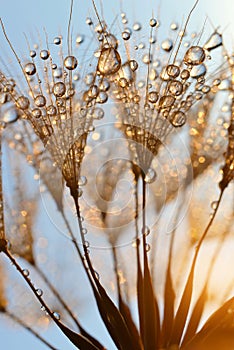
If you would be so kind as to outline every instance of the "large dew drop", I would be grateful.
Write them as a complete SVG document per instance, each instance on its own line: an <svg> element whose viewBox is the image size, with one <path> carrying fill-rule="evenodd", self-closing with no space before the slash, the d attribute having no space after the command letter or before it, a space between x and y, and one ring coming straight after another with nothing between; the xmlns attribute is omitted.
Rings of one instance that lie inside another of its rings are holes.
<svg viewBox="0 0 234 350"><path fill-rule="evenodd" d="M207 41L204 46L204 49L208 50L209 51L210 51L222 45L223 41L222 43L222 35L220 33L216 32L214 32Z"/></svg>
<svg viewBox="0 0 234 350"><path fill-rule="evenodd" d="M184 61L186 65L199 65L204 61L206 56L203 48L198 46L191 46L187 51L184 57Z"/></svg>
<svg viewBox="0 0 234 350"><path fill-rule="evenodd" d="M117 50L113 48L103 48L101 52L98 63L98 70L101 74L106 75L114 74L120 69L121 63L121 59L119 54Z"/></svg>
<svg viewBox="0 0 234 350"><path fill-rule="evenodd" d="M202 64L198 66L194 66L191 71L190 74L191 77L197 79L205 75L207 70L205 65L203 64Z"/></svg>
<svg viewBox="0 0 234 350"><path fill-rule="evenodd" d="M26 110L29 106L30 103L28 98L24 96L21 96L17 99L16 104L19 109Z"/></svg>
<svg viewBox="0 0 234 350"><path fill-rule="evenodd" d="M78 63L77 59L75 58L77 57L71 56L67 56L64 60L64 64L65 68L67 68L69 70L73 70L77 67Z"/></svg>

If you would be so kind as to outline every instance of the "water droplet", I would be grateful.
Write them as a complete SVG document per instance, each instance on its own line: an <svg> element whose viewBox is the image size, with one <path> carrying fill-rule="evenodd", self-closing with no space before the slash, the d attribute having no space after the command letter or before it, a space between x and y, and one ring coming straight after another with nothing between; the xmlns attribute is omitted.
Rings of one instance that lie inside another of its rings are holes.
<svg viewBox="0 0 234 350"><path fill-rule="evenodd" d="M174 22L172 24L171 22L170 28L173 30L177 30L178 28L178 24Z"/></svg>
<svg viewBox="0 0 234 350"><path fill-rule="evenodd" d="M125 30L125 31L122 32L122 38L125 40L129 40L131 36L131 33L130 32Z"/></svg>
<svg viewBox="0 0 234 350"><path fill-rule="evenodd" d="M189 79L190 75L190 72L186 69L185 69L181 71L180 77L184 80L185 80Z"/></svg>
<svg viewBox="0 0 234 350"><path fill-rule="evenodd" d="M155 91L151 91L148 95L148 101L152 103L156 103L158 99L158 93Z"/></svg>
<svg viewBox="0 0 234 350"><path fill-rule="evenodd" d="M23 275L27 277L28 277L30 273L28 269L23 269Z"/></svg>
<svg viewBox="0 0 234 350"><path fill-rule="evenodd" d="M218 205L218 201L213 201L211 204L211 208L214 210L216 210Z"/></svg>
<svg viewBox="0 0 234 350"><path fill-rule="evenodd" d="M163 96L160 98L159 105L162 108L168 108L172 106L175 100L175 97L171 95L165 95L167 96Z"/></svg>
<svg viewBox="0 0 234 350"><path fill-rule="evenodd" d="M64 60L64 66L69 70L73 70L77 67L78 63L77 59L75 58L77 57L71 56L67 56Z"/></svg>
<svg viewBox="0 0 234 350"><path fill-rule="evenodd" d="M87 232L87 228L82 228L82 232L84 235L87 234L88 230Z"/></svg>
<svg viewBox="0 0 234 350"><path fill-rule="evenodd" d="M77 34L76 41L77 46L78 45L84 42L84 37L85 39L84 35L80 34L78 36Z"/></svg>
<svg viewBox="0 0 234 350"><path fill-rule="evenodd" d="M133 25L133 29L134 31L138 31L141 30L142 26L141 27L141 23L137 22L136 21Z"/></svg>
<svg viewBox="0 0 234 350"><path fill-rule="evenodd" d="M186 65L199 65L204 61L206 56L205 57L205 52L203 48L198 46L191 46L187 51L184 57L184 61Z"/></svg>
<svg viewBox="0 0 234 350"><path fill-rule="evenodd" d="M130 60L129 63L130 68L132 71L136 71L138 67L138 65L137 61L133 60Z"/></svg>
<svg viewBox="0 0 234 350"><path fill-rule="evenodd" d="M119 54L117 50L113 48L103 48L101 52L98 63L98 67L97 67L99 72L104 75L108 75L116 73L120 68L121 64L121 59Z"/></svg>
<svg viewBox="0 0 234 350"><path fill-rule="evenodd" d="M6 123L12 123L18 120L19 116L19 115L16 109L14 108L10 108L8 109L2 113L3 115L2 121Z"/></svg>
<svg viewBox="0 0 234 350"><path fill-rule="evenodd" d="M56 83L55 83L53 88L53 92L56 97L61 97L65 94L66 90L66 87L64 83L62 82L58 82Z"/></svg>
<svg viewBox="0 0 234 350"><path fill-rule="evenodd" d="M182 94L183 90L183 86L181 82L177 80L174 80L169 83L169 88L168 88L170 93L175 96L178 96Z"/></svg>
<svg viewBox="0 0 234 350"><path fill-rule="evenodd" d="M44 311L46 310L44 306L41 306L41 311L45 312Z"/></svg>
<svg viewBox="0 0 234 350"><path fill-rule="evenodd" d="M183 126L186 122L186 117L184 113L182 111L178 110L176 111L174 111L170 117L170 121L173 126L175 127L179 127Z"/></svg>
<svg viewBox="0 0 234 350"><path fill-rule="evenodd" d="M93 22L91 18L89 17L87 17L86 20L86 24L90 26L93 25Z"/></svg>
<svg viewBox="0 0 234 350"><path fill-rule="evenodd" d="M16 101L16 103L17 107L23 110L26 110L29 106L30 103L28 98L24 96L20 96Z"/></svg>
<svg viewBox="0 0 234 350"><path fill-rule="evenodd" d="M57 312L53 312L54 319L55 318L58 320L60 320L60 314Z"/></svg>
<svg viewBox="0 0 234 350"><path fill-rule="evenodd" d="M201 64L197 66L194 66L190 72L190 76L195 79L199 78L205 75L207 70L205 65L203 64Z"/></svg>
<svg viewBox="0 0 234 350"><path fill-rule="evenodd" d="M155 18L151 18L150 21L151 22L149 22L151 27L155 27L157 24L157 20Z"/></svg>
<svg viewBox="0 0 234 350"><path fill-rule="evenodd" d="M100 104L103 104L108 100L108 96L106 92L104 91L100 91L97 97L96 102Z"/></svg>
<svg viewBox="0 0 234 350"><path fill-rule="evenodd" d="M35 58L36 56L36 51L34 50L30 50L30 57Z"/></svg>
<svg viewBox="0 0 234 350"><path fill-rule="evenodd" d="M53 70L53 77L57 79L58 79L62 78L63 72L62 68L60 67L59 67Z"/></svg>
<svg viewBox="0 0 234 350"><path fill-rule="evenodd" d="M57 110L55 106L53 105L49 105L46 110L48 115L51 116L55 116L57 112Z"/></svg>
<svg viewBox="0 0 234 350"><path fill-rule="evenodd" d="M39 95L35 97L34 102L37 107L44 107L46 103L46 99L43 95Z"/></svg>
<svg viewBox="0 0 234 350"><path fill-rule="evenodd" d="M30 76L34 75L36 72L36 67L34 63L27 63L24 68L25 73Z"/></svg>
<svg viewBox="0 0 234 350"><path fill-rule="evenodd" d="M86 176L80 176L79 180L78 181L78 185L81 186L85 186L87 184L87 180Z"/></svg>
<svg viewBox="0 0 234 350"><path fill-rule="evenodd" d="M167 52L171 51L173 47L173 41L169 39L167 39L163 41L161 45L162 49Z"/></svg>
<svg viewBox="0 0 234 350"><path fill-rule="evenodd" d="M55 37L53 41L54 44L56 45L60 45L61 43L61 37Z"/></svg>
<svg viewBox="0 0 234 350"><path fill-rule="evenodd" d="M175 78L179 76L180 72L180 68L177 65L171 64L169 65L168 65L166 69L167 73L171 78Z"/></svg>
<svg viewBox="0 0 234 350"><path fill-rule="evenodd" d="M153 168L149 168L145 176L145 182L149 184L153 183L156 179L157 175L155 170Z"/></svg>
<svg viewBox="0 0 234 350"><path fill-rule="evenodd" d="M36 291L37 295L41 297L43 295L43 291L41 289L37 289Z"/></svg>
<svg viewBox="0 0 234 350"><path fill-rule="evenodd" d="M150 228L147 226L146 226L142 228L142 234L148 236L150 233Z"/></svg>
<svg viewBox="0 0 234 350"><path fill-rule="evenodd" d="M38 108L36 108L32 110L32 116L35 118L40 118L42 115L42 111Z"/></svg>
<svg viewBox="0 0 234 350"><path fill-rule="evenodd" d="M210 51L222 45L223 44L222 39L222 35L220 33L216 32L214 32L207 41L204 46L204 49L208 50L209 51Z"/></svg>
<svg viewBox="0 0 234 350"><path fill-rule="evenodd" d="M92 112L92 114L93 118L99 120L103 118L104 116L104 110L102 108L98 107L96 107Z"/></svg>
<svg viewBox="0 0 234 350"><path fill-rule="evenodd" d="M40 54L41 59L46 60L48 59L50 54L48 50L42 50L41 49Z"/></svg>

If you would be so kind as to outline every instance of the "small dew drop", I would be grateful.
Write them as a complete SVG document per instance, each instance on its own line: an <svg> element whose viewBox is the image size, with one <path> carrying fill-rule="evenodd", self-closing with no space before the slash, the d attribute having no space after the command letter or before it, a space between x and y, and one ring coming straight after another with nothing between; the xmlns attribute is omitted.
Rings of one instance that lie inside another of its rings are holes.
<svg viewBox="0 0 234 350"><path fill-rule="evenodd" d="M157 24L157 20L155 18L151 18L150 21L151 22L149 22L151 27L155 27Z"/></svg>
<svg viewBox="0 0 234 350"><path fill-rule="evenodd" d="M148 101L152 103L156 103L158 99L158 93L155 91L151 91L148 95Z"/></svg>
<svg viewBox="0 0 234 350"><path fill-rule="evenodd" d="M42 111L38 108L36 108L32 110L32 116L35 118L40 118L42 115Z"/></svg>
<svg viewBox="0 0 234 350"><path fill-rule="evenodd" d="M201 65L195 66L193 67L190 73L190 76L195 79L199 78L205 75L207 70L205 65L203 64L199 64Z"/></svg>
<svg viewBox="0 0 234 350"><path fill-rule="evenodd" d="M16 103L17 107L23 110L26 110L29 106L30 103L28 98L24 96L20 96L16 101Z"/></svg>
<svg viewBox="0 0 234 350"><path fill-rule="evenodd" d="M214 210L216 210L218 205L218 201L214 201L212 202L211 203L211 208Z"/></svg>
<svg viewBox="0 0 234 350"><path fill-rule="evenodd" d="M53 41L54 44L56 45L60 45L61 43L61 38L59 37L55 37Z"/></svg>
<svg viewBox="0 0 234 350"><path fill-rule="evenodd" d="M67 56L64 60L64 64L65 68L67 68L69 70L73 70L77 67L78 63L77 59L75 58L77 57L71 56Z"/></svg>
<svg viewBox="0 0 234 350"><path fill-rule="evenodd" d="M43 295L43 291L41 289L37 289L36 291L37 295L41 297Z"/></svg>
<svg viewBox="0 0 234 350"><path fill-rule="evenodd" d="M163 41L161 45L162 49L167 52L170 52L172 50L173 46L173 41L169 39L167 39Z"/></svg>
<svg viewBox="0 0 234 350"><path fill-rule="evenodd" d="M53 312L54 319L55 318L58 320L60 320L60 314L57 312Z"/></svg>
<svg viewBox="0 0 234 350"><path fill-rule="evenodd" d="M222 39L222 35L220 33L216 32L214 32L207 41L204 46L204 49L208 50L209 51L210 51L222 45L223 43Z"/></svg>
<svg viewBox="0 0 234 350"><path fill-rule="evenodd" d="M30 76L34 75L36 72L36 67L34 63L27 63L24 68L25 73Z"/></svg>
<svg viewBox="0 0 234 350"><path fill-rule="evenodd" d="M166 69L167 73L171 78L175 78L179 76L180 72L180 68L177 65L171 64L169 65L168 65Z"/></svg>
<svg viewBox="0 0 234 350"><path fill-rule="evenodd" d="M85 186L87 184L87 180L86 176L80 176L79 180L78 181L78 185L81 186Z"/></svg>
<svg viewBox="0 0 234 350"><path fill-rule="evenodd" d="M30 274L28 269L24 269L23 271L23 275L27 277L30 275L28 274Z"/></svg>
<svg viewBox="0 0 234 350"><path fill-rule="evenodd" d="M184 113L182 111L178 110L174 112L173 112L170 118L170 120L171 124L175 127L179 127L183 126L186 122L186 117Z"/></svg>
<svg viewBox="0 0 234 350"><path fill-rule="evenodd" d="M56 83L55 83L53 88L53 92L56 97L61 97L65 94L66 90L66 87L64 83L62 82L58 82Z"/></svg>
<svg viewBox="0 0 234 350"><path fill-rule="evenodd" d="M49 54L50 55L48 50L42 50L41 49L40 54L41 59L46 60L49 58Z"/></svg>
<svg viewBox="0 0 234 350"><path fill-rule="evenodd" d="M43 95L39 95L35 97L34 102L37 107L44 107L46 103L46 99Z"/></svg>
<svg viewBox="0 0 234 350"><path fill-rule="evenodd" d="M153 183L156 180L157 176L156 172L153 168L149 168L148 171L145 176L145 182L149 184Z"/></svg>
<svg viewBox="0 0 234 350"><path fill-rule="evenodd" d="M30 50L30 57L35 58L36 56L36 51L34 50Z"/></svg>
<svg viewBox="0 0 234 350"><path fill-rule="evenodd" d="M175 96L178 96L182 94L183 90L183 86L181 82L177 80L174 80L169 83L169 88L168 88L170 93Z"/></svg>
<svg viewBox="0 0 234 350"><path fill-rule="evenodd" d="M133 30L136 31L140 31L142 27L141 24L142 23L136 22L133 24Z"/></svg>
<svg viewBox="0 0 234 350"><path fill-rule="evenodd" d="M126 41L130 39L131 35L129 31L124 31L123 30L122 35L123 40L127 40Z"/></svg>

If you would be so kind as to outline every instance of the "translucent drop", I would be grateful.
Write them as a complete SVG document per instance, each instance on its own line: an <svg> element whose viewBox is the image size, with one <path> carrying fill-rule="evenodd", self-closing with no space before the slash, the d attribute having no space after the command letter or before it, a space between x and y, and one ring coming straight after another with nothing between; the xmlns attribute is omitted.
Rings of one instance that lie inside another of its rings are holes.
<svg viewBox="0 0 234 350"><path fill-rule="evenodd" d="M100 91L97 97L96 102L102 104L104 104L108 99L108 94L104 91Z"/></svg>
<svg viewBox="0 0 234 350"><path fill-rule="evenodd" d="M131 36L131 34L127 31L123 31L122 34L122 38L125 40L129 40Z"/></svg>
<svg viewBox="0 0 234 350"><path fill-rule="evenodd" d="M169 83L169 88L168 88L170 93L175 96L178 96L182 94L183 90L183 86L181 82L177 80L174 80Z"/></svg>
<svg viewBox="0 0 234 350"><path fill-rule="evenodd" d="M151 91L148 95L148 101L152 103L156 103L158 99L158 97L159 97L157 92L155 91Z"/></svg>
<svg viewBox="0 0 234 350"><path fill-rule="evenodd" d="M213 201L211 204L211 208L214 210L216 210L218 205L218 201Z"/></svg>
<svg viewBox="0 0 234 350"><path fill-rule="evenodd" d="M80 176L79 180L78 181L78 185L81 186L85 186L87 184L87 180L86 176Z"/></svg>
<svg viewBox="0 0 234 350"><path fill-rule="evenodd" d="M59 37L55 37L53 41L54 44L56 45L60 45L61 43L61 38Z"/></svg>
<svg viewBox="0 0 234 350"><path fill-rule="evenodd" d="M38 296L42 296L43 295L43 291L41 289L37 289L36 292Z"/></svg>
<svg viewBox="0 0 234 350"><path fill-rule="evenodd" d="M77 57L71 56L67 56L64 60L64 66L69 70L73 70L77 67L78 63L77 59L75 58Z"/></svg>
<svg viewBox="0 0 234 350"><path fill-rule="evenodd" d="M28 269L23 269L23 275L27 277L28 277L30 273Z"/></svg>
<svg viewBox="0 0 234 350"><path fill-rule="evenodd" d="M178 28L178 24L174 22L172 24L171 22L170 28L173 30L177 30Z"/></svg>
<svg viewBox="0 0 234 350"><path fill-rule="evenodd" d="M34 102L37 107L44 107L46 103L46 99L43 95L39 95L35 97Z"/></svg>
<svg viewBox="0 0 234 350"><path fill-rule="evenodd" d="M169 39L167 39L163 41L161 45L162 49L167 52L171 51L171 50L173 47L173 41Z"/></svg>
<svg viewBox="0 0 234 350"><path fill-rule="evenodd" d="M197 66L194 66L190 72L190 76L195 79L199 78L205 75L207 71L206 66L203 64L201 64Z"/></svg>
<svg viewBox="0 0 234 350"><path fill-rule="evenodd" d="M86 20L86 24L91 26L92 24L93 26L93 22L91 18L89 17L87 17Z"/></svg>
<svg viewBox="0 0 234 350"><path fill-rule="evenodd" d="M82 43L83 43L84 39L84 35L79 34L78 36L77 34L76 40L76 44L78 44L78 45Z"/></svg>
<svg viewBox="0 0 234 350"><path fill-rule="evenodd" d="M116 73L120 68L121 64L121 59L119 54L117 50L113 48L104 48L101 52L98 63L98 67L97 67L99 72L104 75L108 75Z"/></svg>
<svg viewBox="0 0 234 350"><path fill-rule="evenodd" d="M30 50L30 57L34 58L35 56L36 58L36 51L34 50Z"/></svg>
<svg viewBox="0 0 234 350"><path fill-rule="evenodd" d="M60 320L60 314L57 312L53 312L53 316L58 320Z"/></svg>
<svg viewBox="0 0 234 350"><path fill-rule="evenodd" d="M214 32L207 41L204 46L204 49L208 50L209 51L210 51L222 45L223 43L222 39L222 35L220 33L216 32Z"/></svg>
<svg viewBox="0 0 234 350"><path fill-rule="evenodd" d="M165 95L167 96L163 96L160 98L159 105L162 108L168 108L172 106L175 100L175 97L171 95Z"/></svg>
<svg viewBox="0 0 234 350"><path fill-rule="evenodd" d="M142 58L143 63L148 64L151 62L151 55L147 53L148 54L144 54Z"/></svg>
<svg viewBox="0 0 234 350"><path fill-rule="evenodd" d="M205 52L203 48L198 46L191 46L187 51L184 57L184 60L185 64L190 65L199 65L204 61L206 56L205 57Z"/></svg>
<svg viewBox="0 0 234 350"><path fill-rule="evenodd" d="M146 227L142 228L142 234L148 236L150 233L150 228L148 226L144 226Z"/></svg>
<svg viewBox="0 0 234 350"><path fill-rule="evenodd" d="M190 72L186 69L185 69L181 71L180 77L184 80L185 80L189 79L190 75Z"/></svg>
<svg viewBox="0 0 234 350"><path fill-rule="evenodd" d="M48 115L51 116L55 116L57 112L57 110L55 106L51 105L49 105L46 110Z"/></svg>
<svg viewBox="0 0 234 350"><path fill-rule="evenodd" d="M19 114L18 114L16 109L14 108L10 108L8 109L2 113L3 115L2 121L6 123L12 123L18 120L19 116Z"/></svg>
<svg viewBox="0 0 234 350"><path fill-rule="evenodd" d="M42 50L41 49L40 54L41 59L46 60L49 58L49 54L50 55L48 50Z"/></svg>
<svg viewBox="0 0 234 350"><path fill-rule="evenodd" d="M157 175L154 169L153 168L149 168L147 174L145 176L145 182L149 184L154 182L156 179Z"/></svg>
<svg viewBox="0 0 234 350"><path fill-rule="evenodd" d="M20 96L16 101L16 103L17 107L23 110L26 110L29 106L30 103L28 98L24 96Z"/></svg>
<svg viewBox="0 0 234 350"><path fill-rule="evenodd" d="M53 77L57 79L58 79L62 78L63 72L61 68L61 67L54 69L53 72Z"/></svg>
<svg viewBox="0 0 234 350"><path fill-rule="evenodd" d="M35 118L40 118L42 115L42 111L38 108L36 108L32 110L32 116Z"/></svg>
<svg viewBox="0 0 234 350"><path fill-rule="evenodd" d="M66 90L66 87L64 83L62 82L58 82L56 83L55 83L53 88L53 92L56 97L61 97L65 94Z"/></svg>
<svg viewBox="0 0 234 350"><path fill-rule="evenodd" d="M150 21L151 22L149 22L151 27L155 27L157 24L157 20L155 18L151 18Z"/></svg>
<svg viewBox="0 0 234 350"><path fill-rule="evenodd" d="M86 228L82 228L82 232L84 235L88 233L86 232L88 232Z"/></svg>
<svg viewBox="0 0 234 350"><path fill-rule="evenodd" d="M30 76L34 75L36 72L36 67L34 63L27 63L24 68L25 73Z"/></svg>
<svg viewBox="0 0 234 350"><path fill-rule="evenodd" d="M169 65L168 65L166 69L167 73L171 78L175 78L179 76L180 72L180 68L177 65L171 64Z"/></svg>
<svg viewBox="0 0 234 350"><path fill-rule="evenodd" d="M136 21L133 25L133 29L134 31L138 31L141 30L142 26L141 27L141 23L137 22Z"/></svg>
<svg viewBox="0 0 234 350"><path fill-rule="evenodd" d="M186 117L184 113L182 111L178 110L174 112L173 113L171 117L170 116L170 121L173 126L175 127L179 127L183 126L186 122Z"/></svg>
<svg viewBox="0 0 234 350"><path fill-rule="evenodd" d="M104 116L104 110L102 108L98 107L94 108L94 109L92 113L93 118L99 120L103 118Z"/></svg>

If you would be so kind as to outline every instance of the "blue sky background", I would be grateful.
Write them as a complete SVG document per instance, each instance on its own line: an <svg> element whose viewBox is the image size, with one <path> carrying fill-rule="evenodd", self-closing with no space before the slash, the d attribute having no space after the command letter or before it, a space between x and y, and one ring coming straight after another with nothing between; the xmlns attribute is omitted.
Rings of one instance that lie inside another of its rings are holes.
<svg viewBox="0 0 234 350"><path fill-rule="evenodd" d="M66 34L70 8L70 0L40 0L36 1L30 0L0 0L0 14L10 39L16 49L20 54L25 52L26 48L24 33L28 35L30 40L36 37L38 30L41 34L45 27L51 41L59 33ZM194 3L194 0L165 0L161 1L145 0L125 0L121 2L118 0L103 0L104 16L108 23L112 22L116 15L120 13L121 3L124 11L128 14L129 19L137 20L143 24L147 23L146 27L148 31L148 20L152 15L152 10L155 17L158 18L158 11L160 8L160 20L164 28L168 28L169 23L175 21L179 23L184 22L189 11ZM189 27L189 31L200 29L207 15L215 25L220 25L220 32L224 31L224 37L227 43L229 50L233 49L234 38L232 34L234 31L234 0L201 0L197 8L192 17ZM12 350L24 348L24 350L39 349L47 349L25 331L14 326L12 328L12 323L6 323L4 318L0 317L0 336L1 342L0 346L8 350ZM79 33L89 33L85 20L88 15L94 18L94 13L91 0L74 0L74 8L72 26L74 34ZM73 345L69 346L67 341L63 339L56 327L51 327L45 334L47 338L59 345L59 349L64 350L74 349ZM90 323L90 328L97 334L104 333L102 329L98 328L92 317L86 316L86 323ZM4 57L7 50L7 44L1 32L0 34L0 49ZM208 20L207 25L208 29L213 28ZM86 314L92 314L92 305ZM97 1L98 9L100 3Z"/></svg>

